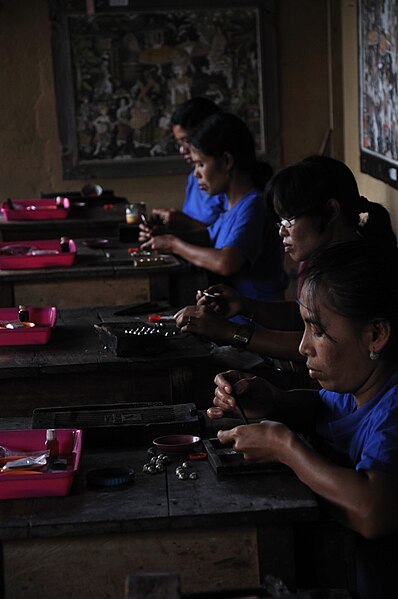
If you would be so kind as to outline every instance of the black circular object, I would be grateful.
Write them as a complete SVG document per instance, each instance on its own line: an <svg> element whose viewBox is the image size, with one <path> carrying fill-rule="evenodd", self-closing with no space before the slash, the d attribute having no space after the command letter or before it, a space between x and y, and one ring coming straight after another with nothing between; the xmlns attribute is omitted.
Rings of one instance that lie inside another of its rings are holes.
<svg viewBox="0 0 398 599"><path fill-rule="evenodd" d="M90 485L105 487L109 487L121 485L132 482L135 474L133 468L121 467L110 467L108 468L98 469L92 470L87 473L87 480Z"/></svg>

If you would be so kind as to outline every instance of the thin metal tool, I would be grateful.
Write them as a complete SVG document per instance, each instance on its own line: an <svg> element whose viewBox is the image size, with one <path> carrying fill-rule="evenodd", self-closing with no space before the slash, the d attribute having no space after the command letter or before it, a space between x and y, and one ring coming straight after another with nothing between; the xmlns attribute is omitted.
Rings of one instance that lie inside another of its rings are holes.
<svg viewBox="0 0 398 599"><path fill-rule="evenodd" d="M244 408L242 406L240 401L237 396L236 389L236 382L235 384L231 381L230 383L232 386L234 397L235 398L236 406L238 409L241 415L244 424L249 424ZM228 381L228 377L226 377L227 379Z"/></svg>
<svg viewBox="0 0 398 599"><path fill-rule="evenodd" d="M202 293L205 297L213 299L217 299L220 295L221 297L221 293L217 292L211 293L207 291L203 290Z"/></svg>
<svg viewBox="0 0 398 599"><path fill-rule="evenodd" d="M249 422L246 415L244 410L241 404L237 399L236 401L236 405L239 410L241 414L242 420L243 420L245 424L249 424Z"/></svg>

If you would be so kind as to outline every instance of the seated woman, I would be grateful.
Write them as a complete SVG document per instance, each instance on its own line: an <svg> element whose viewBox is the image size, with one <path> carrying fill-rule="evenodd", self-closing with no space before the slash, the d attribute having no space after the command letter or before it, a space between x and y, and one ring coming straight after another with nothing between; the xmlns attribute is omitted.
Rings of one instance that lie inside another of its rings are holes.
<svg viewBox="0 0 398 599"><path fill-rule="evenodd" d="M360 239L375 239L396 247L396 238L391 226L389 213L383 206L360 196L354 175L344 163L328 157L312 156L282 170L273 177L266 188L267 202L273 209L286 254L299 264L299 270L316 250L333 242ZM198 292L197 305L184 308L176 314L176 324L184 331L207 337L220 344L234 344L236 337L241 346L241 336L235 324L228 319L237 314L243 314L261 326L244 330L245 345L248 350L264 356L288 360L303 361L298 350L302 327L296 302L260 302L244 296L239 290L217 285L205 290L219 295L215 298L210 298Z"/></svg>
<svg viewBox="0 0 398 599"><path fill-rule="evenodd" d="M161 235L148 238L150 231L141 230L142 249L157 250L176 254L198 267L206 269L215 279L231 285L249 298L267 300L281 300L288 280L283 269L283 249L272 220L268 214L264 203L263 192L265 185L271 174L270 165L257 163L253 137L245 123L235 115L227 113L219 113L211 116L200 124L192 133L189 138L195 175L199 182L199 187L211 196L224 193L228 198L228 209L220 214L215 222L205 230L193 232L188 240L174 235Z"/></svg>
<svg viewBox="0 0 398 599"><path fill-rule="evenodd" d="M398 596L398 580L391 554L381 558L383 548L394 546L389 535L398 530L398 267L397 250L361 241L334 244L315 255L306 269L300 299L300 310L305 326L299 352L304 356L310 377L319 381L322 390L280 390L263 379L235 371L218 374L215 379L216 387L213 407L208 409L208 416L213 419L235 412L239 401L249 419L268 418L258 423L238 426L230 430L219 431L218 438L222 444L231 443L247 460L279 462L291 468L298 478L322 498L333 517L359 534L358 591L361 598L379 599ZM312 434L311 445L297 431ZM369 539L383 538L383 542L365 543L362 537ZM386 568L382 575L378 568Z"/></svg>
<svg viewBox="0 0 398 599"><path fill-rule="evenodd" d="M155 208L151 211L150 222L155 223L151 230L161 232L165 225L171 231L187 231L204 228L214 222L219 214L226 209L226 198L222 195L209 196L205 191L199 189L197 180L192 171L188 174L184 203L182 209L172 208ZM221 111L220 107L206 97L194 97L179 105L174 111L171 117L171 123L172 131L179 153L188 165L192 164L189 145L187 141L190 132L203 121L211 115Z"/></svg>

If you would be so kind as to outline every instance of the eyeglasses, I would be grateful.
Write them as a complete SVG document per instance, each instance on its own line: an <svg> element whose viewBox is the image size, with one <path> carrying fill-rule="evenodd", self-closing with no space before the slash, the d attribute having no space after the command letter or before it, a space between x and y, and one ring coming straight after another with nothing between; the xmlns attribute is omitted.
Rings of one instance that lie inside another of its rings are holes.
<svg viewBox="0 0 398 599"><path fill-rule="evenodd" d="M306 212L299 213L298 215L288 218L284 218L279 221L275 223L277 228L279 229L283 227L284 228L288 229L292 227L292 226L296 224L296 220L304 215L308 213L308 211L304 211Z"/></svg>
<svg viewBox="0 0 398 599"><path fill-rule="evenodd" d="M281 219L281 220L276 222L275 224L278 229L283 228L281 227L287 228L287 229L292 227L295 223L297 217L292 217L288 219Z"/></svg>

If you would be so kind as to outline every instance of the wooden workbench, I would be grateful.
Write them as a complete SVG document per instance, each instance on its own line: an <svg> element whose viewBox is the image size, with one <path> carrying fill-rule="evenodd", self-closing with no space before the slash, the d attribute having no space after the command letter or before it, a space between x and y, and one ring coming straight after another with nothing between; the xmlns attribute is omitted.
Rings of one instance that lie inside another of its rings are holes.
<svg viewBox="0 0 398 599"><path fill-rule="evenodd" d="M140 318L145 320L146 316L138 317L114 316L115 308L110 307L70 309L59 310L56 326L47 345L5 346L0 347L0 381L2 391L0 401L2 416L30 416L35 407L151 401L161 401L165 403L181 403L204 399L197 396L199 389L195 379L200 378L201 369L210 361L208 346L199 337L183 334L173 346L173 352L142 356L119 357L106 348L94 326L103 322L133 322ZM209 404L213 397L208 397Z"/></svg>
<svg viewBox="0 0 398 599"><path fill-rule="evenodd" d="M70 199L71 207L67 218L58 220L13 220L7 221L0 213L0 241L52 239L64 236L72 238L99 237L118 237L120 225L126 222L125 215L126 199L111 196L102 198L91 198L79 197Z"/></svg>
<svg viewBox="0 0 398 599"><path fill-rule="evenodd" d="M20 304L40 306L55 305L60 308L75 308L100 305L120 305L158 300L168 301L174 305L184 305L195 302L195 290L202 287L208 279L204 279L201 287L201 276L200 271L188 263L172 255L168 256L166 261L157 265L135 267L131 257L128 253L129 244L119 242L117 239L112 239L106 249L95 249L86 247L84 240L75 240L77 247L76 257L73 265L65 267L58 267L16 270L0 270L0 283L2 291L0 299L0 307L8 307Z"/></svg>
<svg viewBox="0 0 398 599"><path fill-rule="evenodd" d="M179 480L174 470L187 456L175 455L165 472L152 475L142 472L142 466L149 459L145 448L132 448L128 451L115 450L104 453L84 450L80 468L70 495L66 497L8 500L0 501L0 538L2 545L5 596L9 599L25 597L32 599L122 599L126 576L138 571L170 571L179 573L183 593L258 586L266 573L279 576L292 588L295 583L294 526L298 524L318 520L318 503L311 491L289 472L275 474L246 474L218 478L208 461L190 462L199 475L197 480ZM86 477L88 470L106 466L129 466L135 469L135 482L124 487L100 489L88 487Z"/></svg>

